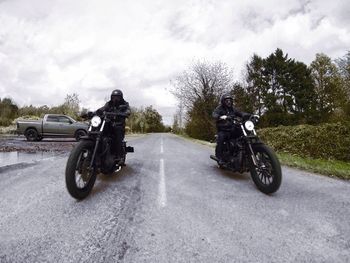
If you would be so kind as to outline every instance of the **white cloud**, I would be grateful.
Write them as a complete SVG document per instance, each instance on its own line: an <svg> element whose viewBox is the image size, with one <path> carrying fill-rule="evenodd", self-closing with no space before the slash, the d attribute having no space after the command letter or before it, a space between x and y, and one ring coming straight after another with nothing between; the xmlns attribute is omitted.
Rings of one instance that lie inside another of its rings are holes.
<svg viewBox="0 0 350 263"><path fill-rule="evenodd" d="M101 106L114 88L120 88L124 91L126 99L134 106L146 106L151 104L160 111L167 123L171 122L176 103L174 98L169 92L171 78L185 69L193 59L221 60L234 68L237 79L244 65L254 53L265 57L279 47L291 57L309 64L318 52L323 52L334 58L344 55L350 45L349 23L350 3L344 0L324 1L309 1L297 0L280 2L276 0L239 2L226 0L156 1L75 0L49 0L13 0L0 2L0 87L1 97L10 96L21 105L26 104L44 104L53 105L63 102L67 93L78 93L83 106L93 109Z"/></svg>

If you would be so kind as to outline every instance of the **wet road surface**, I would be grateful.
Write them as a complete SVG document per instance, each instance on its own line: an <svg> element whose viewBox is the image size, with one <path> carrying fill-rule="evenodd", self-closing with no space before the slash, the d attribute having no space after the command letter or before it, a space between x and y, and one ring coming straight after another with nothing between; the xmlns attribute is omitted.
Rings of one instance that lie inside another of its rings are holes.
<svg viewBox="0 0 350 263"><path fill-rule="evenodd" d="M135 147L135 152L127 156L127 166L119 173L111 177L99 176L92 193L87 199L79 202L70 197L65 187L64 174L67 154L43 160L32 166L0 173L0 262L350 262L350 186L349 182L328 178L289 168L283 167L283 181L280 190L272 196L264 195L257 190L248 174L236 174L218 169L209 157L213 149L203 145L199 145L170 134L154 134L131 140L129 144Z"/></svg>

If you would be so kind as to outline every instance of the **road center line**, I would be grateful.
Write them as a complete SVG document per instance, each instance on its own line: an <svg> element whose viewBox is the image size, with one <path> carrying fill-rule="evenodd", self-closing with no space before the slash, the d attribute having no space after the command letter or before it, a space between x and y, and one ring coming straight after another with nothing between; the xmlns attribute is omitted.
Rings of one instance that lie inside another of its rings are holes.
<svg viewBox="0 0 350 263"><path fill-rule="evenodd" d="M161 137L161 144L160 153L162 154L164 152L163 145L163 137Z"/></svg>
<svg viewBox="0 0 350 263"><path fill-rule="evenodd" d="M166 191L165 175L164 168L164 159L160 159L160 171L159 169L160 176L159 187L158 202L160 208L165 207L167 202Z"/></svg>

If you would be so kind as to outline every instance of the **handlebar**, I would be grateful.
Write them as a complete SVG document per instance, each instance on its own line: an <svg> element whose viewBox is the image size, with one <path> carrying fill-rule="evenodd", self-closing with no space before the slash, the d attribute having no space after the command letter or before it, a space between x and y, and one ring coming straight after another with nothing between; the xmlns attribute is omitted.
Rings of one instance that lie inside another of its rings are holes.
<svg viewBox="0 0 350 263"><path fill-rule="evenodd" d="M243 117L229 115L227 116L227 120L231 120L234 124L238 124L239 125L248 120L252 121L256 125L260 117L257 115L250 114L246 114L246 115L241 116Z"/></svg>

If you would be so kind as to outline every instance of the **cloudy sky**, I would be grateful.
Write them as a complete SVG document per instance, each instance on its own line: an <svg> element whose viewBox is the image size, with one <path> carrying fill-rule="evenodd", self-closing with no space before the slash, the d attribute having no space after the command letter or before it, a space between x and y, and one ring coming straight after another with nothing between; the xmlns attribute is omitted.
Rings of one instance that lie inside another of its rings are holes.
<svg viewBox="0 0 350 263"><path fill-rule="evenodd" d="M264 57L272 53L276 48L280 48L291 57L308 64L315 58L315 54L322 52L334 59L343 56L350 48L350 2L346 0L287 0L241 1L225 0L29 0L0 0L0 97L11 97L20 105L57 105L63 103L66 94L78 93L82 106L94 110L104 104L110 93L115 88L122 89L126 99L132 106L153 105L163 116L165 123L170 124L177 102L169 91L171 85L170 80L187 68L194 60L201 59L222 61L232 67L238 81L244 66L254 53Z"/></svg>

